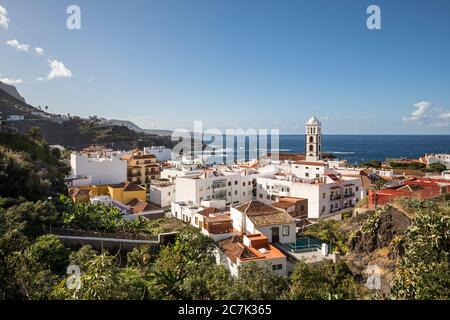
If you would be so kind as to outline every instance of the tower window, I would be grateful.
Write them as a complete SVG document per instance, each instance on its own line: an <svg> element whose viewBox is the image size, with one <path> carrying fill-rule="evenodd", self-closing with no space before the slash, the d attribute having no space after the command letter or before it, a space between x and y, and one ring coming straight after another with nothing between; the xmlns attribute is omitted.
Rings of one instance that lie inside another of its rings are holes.
<svg viewBox="0 0 450 320"><path fill-rule="evenodd" d="M310 145L309 147L309 151L312 151L310 152L314 151L314 149L313 145Z"/></svg>
<svg viewBox="0 0 450 320"><path fill-rule="evenodd" d="M312 136L309 138L309 142L312 143L314 142L314 138Z"/></svg>

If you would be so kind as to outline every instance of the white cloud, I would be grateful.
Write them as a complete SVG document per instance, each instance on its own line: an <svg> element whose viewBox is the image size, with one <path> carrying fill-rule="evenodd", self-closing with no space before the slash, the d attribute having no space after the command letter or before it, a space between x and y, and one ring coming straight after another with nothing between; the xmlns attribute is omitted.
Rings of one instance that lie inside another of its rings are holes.
<svg viewBox="0 0 450 320"><path fill-rule="evenodd" d="M46 79L42 77L39 77L35 80L43 82L44 81L46 81Z"/></svg>
<svg viewBox="0 0 450 320"><path fill-rule="evenodd" d="M28 52L29 46L28 44L22 44L17 40L13 39L6 42L6 44L14 48L18 51Z"/></svg>
<svg viewBox="0 0 450 320"><path fill-rule="evenodd" d="M448 113L444 113L440 115L440 118L446 119L450 120L450 112L446 112Z"/></svg>
<svg viewBox="0 0 450 320"><path fill-rule="evenodd" d="M43 49L39 47L35 47L34 49L36 53L36 54L41 55L45 54L44 53L44 49Z"/></svg>
<svg viewBox="0 0 450 320"><path fill-rule="evenodd" d="M0 78L0 81L6 84L10 85L14 85L23 83L24 82L20 79L3 78Z"/></svg>
<svg viewBox="0 0 450 320"><path fill-rule="evenodd" d="M446 127L450 125L450 112L445 111L443 107L434 104L426 101L422 101L415 104L414 106L416 109L407 117L403 117L403 120L406 121L423 125L430 127Z"/></svg>
<svg viewBox="0 0 450 320"><path fill-rule="evenodd" d="M2 27L6 29L8 29L8 24L10 20L8 18L8 13L6 9L0 5L0 27Z"/></svg>
<svg viewBox="0 0 450 320"><path fill-rule="evenodd" d="M65 66L61 61L53 60L49 60L49 64L51 68L51 69L47 77L48 81L56 78L68 78L72 77L72 72L67 68Z"/></svg>
<svg viewBox="0 0 450 320"><path fill-rule="evenodd" d="M413 111L410 117L404 117L402 118L406 121L417 121L422 119L426 117L426 114L429 109L432 108L433 104L430 102L422 101L417 103L413 106L418 109L414 111Z"/></svg>

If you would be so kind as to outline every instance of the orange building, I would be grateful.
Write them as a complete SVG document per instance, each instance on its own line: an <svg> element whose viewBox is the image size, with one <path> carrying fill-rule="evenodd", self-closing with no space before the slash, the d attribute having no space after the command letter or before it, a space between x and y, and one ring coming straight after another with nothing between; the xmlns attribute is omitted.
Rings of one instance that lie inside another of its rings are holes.
<svg viewBox="0 0 450 320"><path fill-rule="evenodd" d="M161 172L160 164L157 160L156 156L152 154L144 154L144 152L137 149L132 151L132 153L123 157L123 159L127 161L127 177L128 181L142 186L148 191L152 180L158 180L160 177L160 170Z"/></svg>

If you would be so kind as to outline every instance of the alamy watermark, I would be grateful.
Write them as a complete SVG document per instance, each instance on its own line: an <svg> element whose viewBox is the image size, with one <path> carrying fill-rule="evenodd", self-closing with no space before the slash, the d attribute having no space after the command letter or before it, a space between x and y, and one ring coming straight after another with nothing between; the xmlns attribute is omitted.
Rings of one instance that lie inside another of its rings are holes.
<svg viewBox="0 0 450 320"><path fill-rule="evenodd" d="M79 290L81 287L81 271L79 266L77 265L69 265L67 269L67 273L69 276L67 279L66 283L66 287L71 290Z"/></svg>
<svg viewBox="0 0 450 320"><path fill-rule="evenodd" d="M195 121L193 131L185 129L176 129L172 134L172 141L178 142L172 150L172 160L176 160L183 156L202 160L202 162L211 164L217 162L228 164L232 164L239 160L251 160L270 155L271 160L278 160L279 156L279 129L257 129L251 128L246 130L242 129L228 129L222 130L215 128L211 128L204 130L202 121Z"/></svg>
<svg viewBox="0 0 450 320"><path fill-rule="evenodd" d="M377 265L369 265L365 271L365 273L369 275L366 282L365 287L369 289L370 290L381 290L381 286L382 269Z"/></svg>
<svg viewBox="0 0 450 320"><path fill-rule="evenodd" d="M67 17L66 24L67 29L72 30L81 30L81 8L77 5L71 5L67 7L66 12L69 16Z"/></svg>
<svg viewBox="0 0 450 320"><path fill-rule="evenodd" d="M368 29L371 30L381 30L381 8L377 5L370 5L367 9L366 13L371 15L367 18L366 24Z"/></svg>

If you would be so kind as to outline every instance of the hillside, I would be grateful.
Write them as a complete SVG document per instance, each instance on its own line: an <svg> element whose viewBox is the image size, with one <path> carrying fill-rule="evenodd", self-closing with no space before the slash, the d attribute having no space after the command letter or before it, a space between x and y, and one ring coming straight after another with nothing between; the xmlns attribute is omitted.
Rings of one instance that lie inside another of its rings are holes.
<svg viewBox="0 0 450 320"><path fill-rule="evenodd" d="M23 102L25 102L25 99L20 95L18 91L14 86L6 84L0 81L0 89L4 91L10 95Z"/></svg>
<svg viewBox="0 0 450 320"><path fill-rule="evenodd" d="M0 117L5 120L12 115L24 116L24 120L18 121L8 121L8 125L16 128L22 133L26 133L31 127L39 127L42 135L50 144L58 144L68 148L79 149L83 148L92 144L98 144L113 148L125 150L150 146L162 145L168 147L173 146L169 135L165 136L143 132L137 132L131 129L126 126L100 122L92 119L85 119L75 116L58 115L45 112L26 103L20 100L0 89Z"/></svg>
<svg viewBox="0 0 450 320"><path fill-rule="evenodd" d="M127 120L122 120L112 119L107 121L109 124L121 126L125 126L132 130L133 130L139 133L144 133L160 135L171 135L172 131L168 130L150 129L144 129L132 122Z"/></svg>

